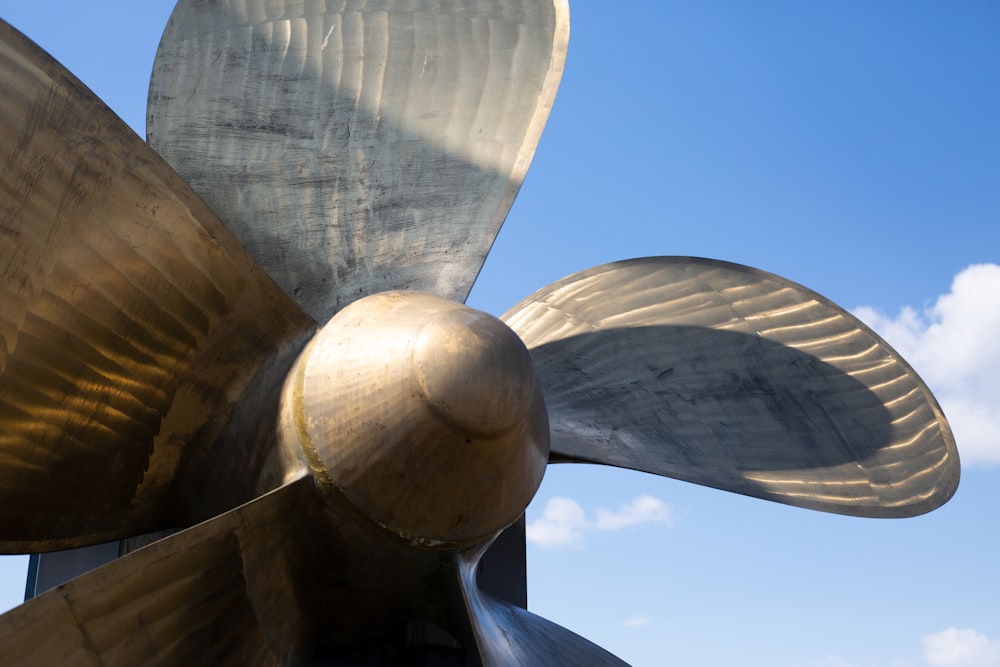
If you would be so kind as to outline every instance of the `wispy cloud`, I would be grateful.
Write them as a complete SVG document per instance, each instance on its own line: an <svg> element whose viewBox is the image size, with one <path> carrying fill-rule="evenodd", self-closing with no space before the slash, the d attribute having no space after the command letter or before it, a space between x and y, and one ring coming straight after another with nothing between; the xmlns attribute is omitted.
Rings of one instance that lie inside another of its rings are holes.
<svg viewBox="0 0 1000 667"><path fill-rule="evenodd" d="M647 627L653 622L648 616L640 615L626 617L622 622L622 626L628 628L634 628Z"/></svg>
<svg viewBox="0 0 1000 667"><path fill-rule="evenodd" d="M642 494L629 503L621 505L617 511L611 511L600 507L596 512L597 519L596 524L599 530L616 530L644 523L660 523L673 527L673 509L659 499L647 494Z"/></svg>
<svg viewBox="0 0 1000 667"><path fill-rule="evenodd" d="M1000 667L1000 641L991 638L973 629L961 629L952 627L937 633L926 635L922 638L923 659L932 667Z"/></svg>
<svg viewBox="0 0 1000 667"><path fill-rule="evenodd" d="M596 520L590 520L583 509L574 499L563 497L551 497L546 503L541 516L528 524L526 528L527 540L543 548L582 548L586 532L595 530L602 531L613 531L649 523L658 523L669 527L673 525L673 508L654 496L642 494L614 511L599 507L595 512Z"/></svg>
<svg viewBox="0 0 1000 667"><path fill-rule="evenodd" d="M939 632L925 635L921 638L921 667L1000 667L1000 640L994 639L974 629L961 629L953 627ZM857 667L858 663L850 661L834 655L829 655L804 667ZM866 667L918 667L909 660L895 659L885 663L864 661Z"/></svg>
<svg viewBox="0 0 1000 667"><path fill-rule="evenodd" d="M1000 464L1000 391L1000 266L992 263L967 267L955 277L948 293L941 296L931 305L920 309L905 307L894 317L868 307L857 308L854 313L886 339L917 371L935 394L952 426L964 465L973 463Z"/></svg>
<svg viewBox="0 0 1000 667"><path fill-rule="evenodd" d="M548 548L578 548L582 546L584 531L588 528L589 523L581 506L571 498L553 497L547 501L541 517L533 521L526 526L526 536L527 540L540 546Z"/></svg>

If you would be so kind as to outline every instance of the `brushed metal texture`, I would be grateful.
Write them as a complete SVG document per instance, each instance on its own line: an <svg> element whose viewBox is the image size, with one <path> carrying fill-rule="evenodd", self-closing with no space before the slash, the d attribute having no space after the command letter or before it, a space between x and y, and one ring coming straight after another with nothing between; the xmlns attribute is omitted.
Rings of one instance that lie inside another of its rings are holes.
<svg viewBox="0 0 1000 667"><path fill-rule="evenodd" d="M568 8L565 0L458 1L388 0L332 3L289 0L263 3L246 0L217 3L182 0L175 8L159 47L149 88L148 140L205 200L281 287L321 323L358 297L388 290L418 290L464 302L524 177L559 85L568 42Z"/></svg>
<svg viewBox="0 0 1000 667"><path fill-rule="evenodd" d="M0 79L4 93L0 111L0 355L0 535L0 550L13 553L79 546L169 527L181 517L174 482L193 449L211 447L223 431L246 391L275 358L296 351L315 328L313 321L275 286L193 192L154 152L73 76L5 22L0 25ZM257 466L270 489L281 483L281 473L271 464Z"/></svg>
<svg viewBox="0 0 1000 667"><path fill-rule="evenodd" d="M927 386L898 354L857 319L822 296L776 275L725 262L683 257L651 257L599 266L562 279L526 298L502 317L522 338L531 351L550 415L552 459L600 463L635 469L797 506L843 514L880 517L910 516L932 510L952 497L959 480L959 458L949 425Z"/></svg>
<svg viewBox="0 0 1000 667"><path fill-rule="evenodd" d="M12 552L64 548L201 522L50 591L0 617L0 662L15 664L345 664L408 623L458 641L456 660L489 665L623 665L584 638L479 589L480 560L501 531L520 519L549 462L588 462L626 467L801 507L861 516L898 517L928 512L949 499L959 482L959 459L948 423L927 387L899 355L849 313L803 286L749 267L698 258L654 257L600 266L567 277L528 297L498 320L462 305L522 180L558 86L569 34L566 0L406 1L180 0L161 42L150 88L149 139L192 184L193 189L78 81L19 33L0 21L0 238L0 549Z"/></svg>
<svg viewBox="0 0 1000 667"><path fill-rule="evenodd" d="M285 447L302 452L323 489L345 496L352 508L416 545L431 546L480 543L515 522L524 512L540 484L548 459L548 426L545 407L528 351L514 333L498 319L442 297L412 292L386 292L353 302L327 323L303 353L287 379L282 403Z"/></svg>
<svg viewBox="0 0 1000 667"><path fill-rule="evenodd" d="M462 633L467 647L473 647L482 665L544 665L548 667L576 667L582 665L598 667L628 667L627 663L582 637L524 609L482 593L476 582L476 572L483 550L475 550L455 556L455 583L458 589L456 596L460 601L450 606L455 619L452 626Z"/></svg>
<svg viewBox="0 0 1000 667"><path fill-rule="evenodd" d="M0 663L7 665L137 665L149 664L192 665L293 665L307 659L315 638L320 603L311 592L309 576L318 566L308 544L287 548L315 523L316 498L310 478L302 478L238 509L146 547L38 596L0 617Z"/></svg>

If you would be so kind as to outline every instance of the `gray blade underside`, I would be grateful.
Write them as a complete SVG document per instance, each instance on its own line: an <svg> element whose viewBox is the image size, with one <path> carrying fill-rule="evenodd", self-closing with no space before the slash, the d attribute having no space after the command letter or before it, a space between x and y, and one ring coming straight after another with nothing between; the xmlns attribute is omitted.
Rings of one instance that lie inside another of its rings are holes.
<svg viewBox="0 0 1000 667"><path fill-rule="evenodd" d="M456 632L464 637L466 648L477 653L483 667L533 667L539 665L550 667L628 667L627 663L593 643L567 629L508 602L497 599L481 591L476 582L476 569L480 553L474 551L456 556L456 599L451 608L451 623Z"/></svg>
<svg viewBox="0 0 1000 667"><path fill-rule="evenodd" d="M568 9L565 0L462 0L450 3L404 0L334 3L293 1L212 3L181 0L170 19L159 48L151 81L147 125L150 144L190 183L283 289L320 322L360 296L391 289L420 290L464 302L524 177L558 88L568 41Z"/></svg>
<svg viewBox="0 0 1000 667"><path fill-rule="evenodd" d="M192 450L213 443L259 373L277 355L295 350L314 329L314 322L270 280L179 176L79 81L19 32L0 21L0 162L0 551L15 553L78 546L174 526L175 477Z"/></svg>
<svg viewBox="0 0 1000 667"><path fill-rule="evenodd" d="M552 459L600 463L640 470L787 504L843 514L882 517L910 516L932 510L952 496L959 481L959 460L950 428L932 394L910 366L870 329L824 297L780 277L735 264L694 258L656 257L598 266L558 281L522 301L502 317L530 348L550 413Z"/></svg>
<svg viewBox="0 0 1000 667"><path fill-rule="evenodd" d="M309 592L308 574L316 565L299 537L309 534L308 510L318 504L311 478L303 478L235 510L146 547L36 597L0 617L0 663L7 665L61 665L126 666L150 664L189 665L295 665L309 657L315 638L316 605ZM299 546L293 550L286 547L292 540Z"/></svg>

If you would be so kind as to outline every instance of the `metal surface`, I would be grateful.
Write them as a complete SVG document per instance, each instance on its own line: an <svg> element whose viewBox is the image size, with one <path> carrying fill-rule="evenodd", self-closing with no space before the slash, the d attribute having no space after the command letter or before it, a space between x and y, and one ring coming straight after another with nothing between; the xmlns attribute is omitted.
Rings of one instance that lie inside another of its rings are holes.
<svg viewBox="0 0 1000 667"><path fill-rule="evenodd" d="M440 297L412 292L388 292L353 302L323 327L289 375L282 402L282 441L292 453L300 451L323 488L344 496L351 506L401 537L425 545L479 543L520 518L541 482L548 459L548 429L545 407L526 348L512 331L496 318Z"/></svg>
<svg viewBox="0 0 1000 667"><path fill-rule="evenodd" d="M616 464L804 507L867 516L904 516L930 510L950 498L958 481L958 456L947 424L923 382L878 336L824 298L774 275L730 264L686 258L652 258L598 267L557 282L516 306L502 321L441 297L463 300L523 176L554 93L566 48L566 3L361 3L328 13L324 3L181 2L164 37L151 88L151 135L294 298L327 323L315 336L315 322L272 281L184 182L72 76L6 24L0 26L0 154L5 163L0 189L0 546L9 551L49 549L199 523L57 588L0 617L0 662L7 664L349 664L413 628L438 637L454 662L494 665L621 665L620 661L579 636L481 591L477 581L482 555L501 531L521 517L550 460ZM489 561L482 580L515 580ZM418 286L438 295L394 291Z"/></svg>
<svg viewBox="0 0 1000 667"><path fill-rule="evenodd" d="M596 267L562 279L529 297L502 316L530 348L549 410L553 459L607 464L644 471L792 505L842 514L881 517L911 516L932 510L952 497L959 480L959 459L950 428L926 385L895 351L853 316L816 293L772 274L725 262L691 258L661 257L627 261Z"/></svg>
<svg viewBox="0 0 1000 667"><path fill-rule="evenodd" d="M173 484L196 452L213 446L250 386L261 382L277 359L295 352L314 329L314 323L274 285L184 182L80 82L6 23L0 24L0 82L4 91L0 114L0 268L0 489L0 551L12 553L78 546L168 527L184 517L188 500ZM231 507L281 483L279 470L259 452L245 452L243 488L219 504Z"/></svg>
<svg viewBox="0 0 1000 667"><path fill-rule="evenodd" d="M420 290L463 302L524 178L558 87L568 44L567 0L525 0L440 2L405 0L336 3L295 1L261 2L244 0L216 3L181 0L174 11L160 44L151 81L147 124L150 143L197 191L276 281L320 323L358 297L393 289Z"/></svg>
<svg viewBox="0 0 1000 667"><path fill-rule="evenodd" d="M43 554L31 554L29 563L25 592L25 600L32 598L69 580L99 567L119 557L121 549L119 541L117 541L60 551L44 553L45 559L41 559Z"/></svg>
<svg viewBox="0 0 1000 667"><path fill-rule="evenodd" d="M311 527L316 505L311 479L306 478L268 494L248 505L138 551L42 595L0 617L0 663L7 665L109 665L180 664L190 665L243 664L266 665L293 664L301 659L315 635L319 607L307 575L316 569L310 541L298 544Z"/></svg>
<svg viewBox="0 0 1000 667"><path fill-rule="evenodd" d="M312 480L303 478L224 515L149 546L43 595L0 617L0 661L4 664L73 664L88 665L183 664L187 665L308 664L314 657L319 664L356 664L346 660L358 657L347 638L364 638L407 618L421 619L466 640L471 656L459 664L512 665L624 665L604 650L552 623L482 593L475 582L477 567L486 545L464 552L417 550L389 543L381 546L364 525L342 517L337 528L322 515L333 508L322 503ZM340 636L347 645L329 644L328 638Z"/></svg>
<svg viewBox="0 0 1000 667"><path fill-rule="evenodd" d="M564 628L520 608L484 594L476 584L476 570L482 551L471 551L456 556L457 582L463 604L452 604L452 613L459 617L452 627L463 629L466 645L475 650L482 664L501 666L513 665L557 667L600 666L627 667L627 664L598 646ZM464 615L458 612L464 606Z"/></svg>

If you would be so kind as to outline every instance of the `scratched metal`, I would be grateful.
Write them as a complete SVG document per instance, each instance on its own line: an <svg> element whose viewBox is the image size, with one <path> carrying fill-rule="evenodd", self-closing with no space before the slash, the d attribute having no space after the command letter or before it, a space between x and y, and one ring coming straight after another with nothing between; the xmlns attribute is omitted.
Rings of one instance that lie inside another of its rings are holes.
<svg viewBox="0 0 1000 667"><path fill-rule="evenodd" d="M456 1L404 0L325 2L239 0L223 3L180 1L162 37L151 80L147 126L150 143L194 188L277 282L320 323L358 297L394 289L420 290L464 302L523 180L555 96L568 44L568 8L565 0Z"/></svg>
<svg viewBox="0 0 1000 667"><path fill-rule="evenodd" d="M582 637L554 623L520 608L482 593L476 583L476 571L482 550L459 554L456 558L456 581L461 604L452 604L452 610L467 609L467 614L458 615L452 626L475 652L482 664L499 666L516 665L543 665L547 667L628 667L627 663Z"/></svg>
<svg viewBox="0 0 1000 667"><path fill-rule="evenodd" d="M172 525L180 511L171 487L193 449L212 446L256 374L284 349L295 349L315 328L311 320L272 283L185 183L81 83L6 23L0 24L0 81L4 90L0 113L0 451L0 550L13 553L99 542Z"/></svg>
<svg viewBox="0 0 1000 667"><path fill-rule="evenodd" d="M318 601L312 596L309 576L316 562L308 543L291 550L287 547L311 529L308 520L315 496L310 479L304 478L241 508L149 546L35 598L0 617L0 663L7 665L275 665L300 664L307 658L316 634Z"/></svg>
<svg viewBox="0 0 1000 667"><path fill-rule="evenodd" d="M401 291L368 296L347 306L323 327L289 374L282 403L288 450L302 450L318 480L348 498L352 507L417 544L478 543L518 520L540 485L548 460L548 424L545 406L528 351L514 333L498 319L449 300L426 294Z"/></svg>
<svg viewBox="0 0 1000 667"><path fill-rule="evenodd" d="M952 497L959 480L959 459L950 427L927 386L896 352L855 318L820 295L780 277L738 265L704 259L660 257L614 263L582 271L538 291L502 316L530 348L550 413L552 459L595 462L636 469L797 506L845 514L881 517L909 516L932 510Z"/></svg>
<svg viewBox="0 0 1000 667"><path fill-rule="evenodd" d="M781 278L734 264L688 258L649 258L593 268L548 286L509 311L502 322L461 305L524 175L555 92L566 50L566 2L347 2L333 12L323 2L180 2L162 42L151 88L150 135L282 285L275 284L183 180L68 73L7 24L0 25L0 160L0 449L0 547L12 551L54 548L202 522L59 587L0 617L0 661L6 664L343 664L400 623L416 621L439 627L463 644L472 665L618 665L622 662L579 636L478 590L479 560L497 534L520 516L541 480L551 430L551 461L605 462L803 507L864 516L908 516L938 507L956 490L960 466L949 426L926 386L900 357L860 322L821 296ZM373 292L416 287L439 295L396 292L359 299ZM317 335L314 321L289 295L321 321L338 313Z"/></svg>
<svg viewBox="0 0 1000 667"><path fill-rule="evenodd" d="M359 664L349 642L368 637L401 619L419 619L441 628L468 647L468 665L513 666L626 665L610 653L558 625L480 591L475 573L488 542L460 552L413 549L397 543L383 542L347 515L334 524L323 515L332 508L323 504L311 479L304 477L239 508L135 552L31 600L0 617L0 663L12 665L249 665Z"/></svg>

